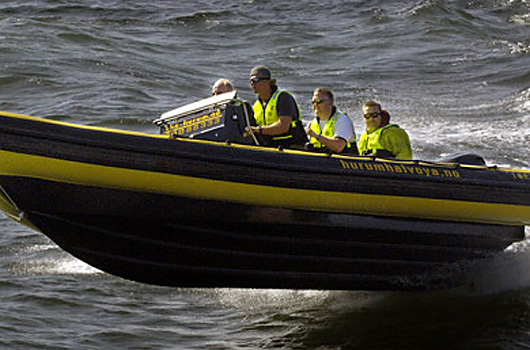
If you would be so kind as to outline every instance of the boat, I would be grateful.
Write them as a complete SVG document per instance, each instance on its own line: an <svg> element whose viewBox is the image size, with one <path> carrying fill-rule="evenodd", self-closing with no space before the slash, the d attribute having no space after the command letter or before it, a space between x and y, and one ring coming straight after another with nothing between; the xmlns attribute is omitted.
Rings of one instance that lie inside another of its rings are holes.
<svg viewBox="0 0 530 350"><path fill-rule="evenodd" d="M137 282L171 287L308 289L329 290L418 290L447 288L451 267L494 256L525 237L525 226L530 224L530 170L485 165L474 161L448 160L441 162L417 160L407 161L358 156L345 156L295 149L263 147L258 138L243 135L246 127L254 122L248 105L233 92L199 101L165 113L154 121L161 133L139 132L83 125L0 111L0 208L6 216L46 235L65 251L104 272Z"/></svg>

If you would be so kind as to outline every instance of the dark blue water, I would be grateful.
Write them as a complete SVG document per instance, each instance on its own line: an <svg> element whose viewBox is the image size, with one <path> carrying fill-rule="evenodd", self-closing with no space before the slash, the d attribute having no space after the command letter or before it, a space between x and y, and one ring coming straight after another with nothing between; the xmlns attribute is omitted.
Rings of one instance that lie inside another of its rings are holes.
<svg viewBox="0 0 530 350"><path fill-rule="evenodd" d="M376 98L410 134L415 157L429 159L464 149L482 154L490 164L530 168L530 8L529 0L439 1L200 1L190 2L160 1L150 4L138 1L25 0L0 2L0 110L33 115L83 124L157 132L150 122L166 111L207 96L214 81L223 76L233 81L242 98L253 99L247 77L253 65L267 64L281 86L295 92L306 121L312 117L309 101L315 88L324 85L334 90L338 106L353 118L358 136L362 131L361 104ZM463 349L530 349L530 255L524 242L499 257L479 264L466 275L461 289L425 294L314 291L216 289L210 290L160 288L130 282L99 272L68 255L41 235L0 216L0 349Z"/></svg>

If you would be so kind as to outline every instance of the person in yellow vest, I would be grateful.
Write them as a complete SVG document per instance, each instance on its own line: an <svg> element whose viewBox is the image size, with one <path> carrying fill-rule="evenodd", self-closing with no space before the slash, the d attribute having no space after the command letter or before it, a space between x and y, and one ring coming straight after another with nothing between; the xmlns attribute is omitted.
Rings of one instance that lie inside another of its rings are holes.
<svg viewBox="0 0 530 350"><path fill-rule="evenodd" d="M260 135L264 145L269 146L276 146L290 147L295 146L303 147L307 141L307 137L302 124L299 106L291 92L279 88L276 84L276 79L272 79L270 70L264 66L255 66L250 73L250 84L253 91L258 97L253 106L254 117L258 125L250 128L253 133Z"/></svg>
<svg viewBox="0 0 530 350"><path fill-rule="evenodd" d="M366 130L361 136L359 142L359 151L361 155L374 156L385 158L393 158L403 160L408 160L412 159L412 153L408 134L396 124L389 124L390 115L387 111L383 110L380 103L373 101L369 101L363 105L363 114L366 125Z"/></svg>
<svg viewBox="0 0 530 350"><path fill-rule="evenodd" d="M314 91L311 103L316 116L305 130L310 138L312 149L319 151L337 153L345 153L357 155L358 153L356 142L355 130L351 119L334 105L334 97L332 91L326 88L318 88Z"/></svg>

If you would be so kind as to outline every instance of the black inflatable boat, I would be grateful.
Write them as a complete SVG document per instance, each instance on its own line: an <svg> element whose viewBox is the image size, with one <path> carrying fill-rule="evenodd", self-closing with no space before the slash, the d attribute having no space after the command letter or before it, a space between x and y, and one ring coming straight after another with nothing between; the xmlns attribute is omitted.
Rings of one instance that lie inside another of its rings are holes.
<svg viewBox="0 0 530 350"><path fill-rule="evenodd" d="M201 101L167 113L154 122L162 129L160 135L77 125L10 113L0 112L0 207L6 215L47 235L67 252L103 271L135 281L166 286L191 287L226 287L367 290L403 290L435 287L451 264L483 258L502 251L511 244L524 239L524 226L530 224L530 171L475 164L462 164L452 160L441 163L340 156L295 150L260 147L258 137L242 137L242 130L253 121L247 104L231 93ZM425 283L408 283L420 279Z"/></svg>

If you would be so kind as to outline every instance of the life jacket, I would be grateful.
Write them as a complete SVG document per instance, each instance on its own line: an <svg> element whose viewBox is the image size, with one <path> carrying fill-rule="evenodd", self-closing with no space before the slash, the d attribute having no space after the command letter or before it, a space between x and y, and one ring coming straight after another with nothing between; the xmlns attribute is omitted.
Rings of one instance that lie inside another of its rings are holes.
<svg viewBox="0 0 530 350"><path fill-rule="evenodd" d="M361 136L359 142L359 151L361 155L371 155L383 157L397 157L392 152L384 147L381 143L381 138L384 131L393 128L399 128L399 126L395 124L388 124L370 133L365 131Z"/></svg>
<svg viewBox="0 0 530 350"><path fill-rule="evenodd" d="M334 127L337 120L341 115L345 115L347 117L345 114L337 109L335 109L335 113L329 118L324 127L321 131L319 119L317 117L311 121L310 128L313 131L317 134L322 135L329 138L333 138L334 134ZM310 142L313 146L313 148L318 149L324 149L325 147L321 142L314 137L310 137ZM352 144L348 140L344 150L340 153L351 153L353 152L352 148Z"/></svg>
<svg viewBox="0 0 530 350"><path fill-rule="evenodd" d="M279 120L277 109L278 96L282 93L287 93L294 99L297 110L298 118L292 120L289 131L280 135L269 136L272 144L298 144L303 145L307 141L301 120L301 116L300 109L293 95L289 91L277 89L272 95L267 104L265 110L260 100L256 100L253 106L254 117L258 125L263 126L271 125L275 123Z"/></svg>

